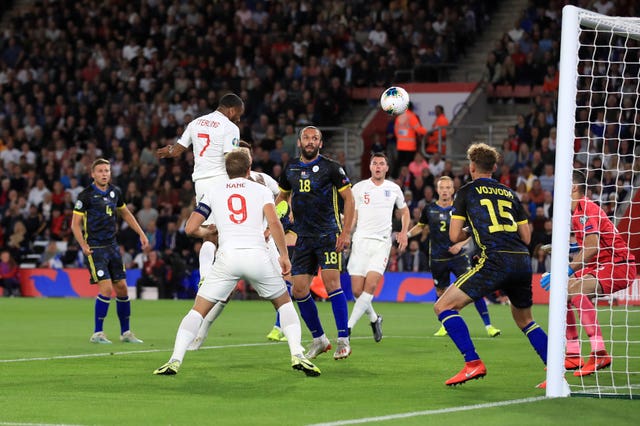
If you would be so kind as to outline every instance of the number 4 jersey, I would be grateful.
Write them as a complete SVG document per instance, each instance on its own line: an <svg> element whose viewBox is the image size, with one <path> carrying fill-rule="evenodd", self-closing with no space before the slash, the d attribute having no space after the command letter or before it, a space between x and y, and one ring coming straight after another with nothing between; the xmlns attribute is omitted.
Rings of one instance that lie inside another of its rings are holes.
<svg viewBox="0 0 640 426"><path fill-rule="evenodd" d="M217 181L210 186L194 210L207 218L211 215L219 233L219 244L220 250L227 249L266 247L266 243L263 231L264 205L274 203L273 193L263 185L244 178L235 178L227 181Z"/></svg>
<svg viewBox="0 0 640 426"><path fill-rule="evenodd" d="M73 214L78 214L83 216L85 238L89 246L93 248L100 247L104 247L116 244L116 234L117 210L121 209L126 207L122 194L119 188L113 185L109 185L104 192L98 188L92 183L80 193L74 207Z"/></svg>
<svg viewBox="0 0 640 426"><path fill-rule="evenodd" d="M494 252L529 253L527 246L521 239L518 233L518 225L528 223L528 216L514 191L493 179L487 178L479 178L463 186L456 194L452 214L452 218L464 220L469 224L472 230L474 241L483 252Z"/></svg>

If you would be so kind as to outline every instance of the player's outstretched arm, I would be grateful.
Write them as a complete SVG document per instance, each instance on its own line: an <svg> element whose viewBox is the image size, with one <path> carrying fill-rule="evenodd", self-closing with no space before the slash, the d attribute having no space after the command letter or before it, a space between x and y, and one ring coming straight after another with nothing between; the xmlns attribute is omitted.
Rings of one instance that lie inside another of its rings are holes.
<svg viewBox="0 0 640 426"><path fill-rule="evenodd" d="M171 158L179 156L188 149L180 144L176 143L157 149L155 154L160 158Z"/></svg>
<svg viewBox="0 0 640 426"><path fill-rule="evenodd" d="M72 232L80 247L85 256L89 256L92 252L84 237L82 230L83 219L83 215L79 213L74 212L72 217L71 228Z"/></svg>
<svg viewBox="0 0 640 426"><path fill-rule="evenodd" d="M401 253L404 252L408 244L408 228L410 224L410 216L409 209L406 205L404 208L400 209L402 214L401 221L402 226L400 231L397 235L396 238L398 242L398 248Z"/></svg>
<svg viewBox="0 0 640 426"><path fill-rule="evenodd" d="M336 240L336 251L341 252L349 246L351 239L351 229L355 215L355 200L352 191L350 187L346 187L339 192L344 201L344 215L342 231Z"/></svg>
<svg viewBox="0 0 640 426"><path fill-rule="evenodd" d="M270 231L279 253L279 261L283 275L288 275L291 270L291 264L288 255L287 245L286 244L284 230L276 212L275 205L270 203L263 206L263 213L267 221Z"/></svg>

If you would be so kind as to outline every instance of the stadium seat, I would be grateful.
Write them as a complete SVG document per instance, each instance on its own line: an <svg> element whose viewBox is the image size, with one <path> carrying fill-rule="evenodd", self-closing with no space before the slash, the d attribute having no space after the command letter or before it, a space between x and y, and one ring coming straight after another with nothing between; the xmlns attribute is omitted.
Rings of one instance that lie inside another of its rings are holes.
<svg viewBox="0 0 640 426"><path fill-rule="evenodd" d="M532 96L532 91L531 86L527 85L516 85L513 90L513 97L519 99L530 99Z"/></svg>
<svg viewBox="0 0 640 426"><path fill-rule="evenodd" d="M495 88L496 92L495 96L498 98L511 98L515 95L514 94L513 86L509 85L500 85Z"/></svg>
<svg viewBox="0 0 640 426"><path fill-rule="evenodd" d="M532 87L531 92L531 96L534 97L538 96L543 94L543 86L541 85L536 85Z"/></svg>

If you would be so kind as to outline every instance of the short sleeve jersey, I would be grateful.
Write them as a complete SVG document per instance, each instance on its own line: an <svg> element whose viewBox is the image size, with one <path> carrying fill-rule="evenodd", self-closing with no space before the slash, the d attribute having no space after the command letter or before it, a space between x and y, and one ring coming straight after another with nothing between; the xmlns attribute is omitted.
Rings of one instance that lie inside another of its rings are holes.
<svg viewBox="0 0 640 426"><path fill-rule="evenodd" d="M92 183L80 193L74 207L74 214L83 215L84 232L88 245L93 248L109 246L117 243L116 238L117 210L127 208L120 189L113 185L109 185L105 191L100 190Z"/></svg>
<svg viewBox="0 0 640 426"><path fill-rule="evenodd" d="M608 263L616 263L626 261L635 261L635 257L630 252L627 245L611 221L600 207L592 201L585 197L578 201L578 203L572 214L572 227L578 246L583 247L584 238L589 234L598 234L600 241L600 249L589 265Z"/></svg>
<svg viewBox="0 0 640 426"><path fill-rule="evenodd" d="M434 202L423 208L418 224L429 226L430 248L430 258L433 260L445 260L454 257L448 250L451 245L449 234L449 227L453 206L443 207Z"/></svg>
<svg viewBox="0 0 640 426"><path fill-rule="evenodd" d="M194 170L192 176L193 181L204 178L226 176L225 161L224 155L238 147L240 135L239 128L224 115L217 110L209 114L196 118L190 122L177 143L187 148L193 144L194 162Z"/></svg>
<svg viewBox="0 0 640 426"><path fill-rule="evenodd" d="M479 178L463 186L456 194L452 211L452 218L466 220L471 228L476 245L484 252L502 252L528 254L528 247L521 239L518 232L518 226L528 222L528 217L514 191L491 178Z"/></svg>
<svg viewBox="0 0 640 426"><path fill-rule="evenodd" d="M266 247L263 230L264 208L265 204L274 204L273 195L269 189L263 185L244 178L237 178L229 180L216 182L210 186L196 207L196 211L206 218L212 215L219 234L219 244L220 250L227 249Z"/></svg>
<svg viewBox="0 0 640 426"><path fill-rule="evenodd" d="M293 230L299 236L307 237L316 236L334 235L340 232L342 228L340 217L340 196L338 192L350 187L351 183L343 168L336 162L321 155L311 163L304 163L299 159L288 164L280 177L279 184L281 190L285 192L291 192L291 206L294 219Z"/></svg>
<svg viewBox="0 0 640 426"><path fill-rule="evenodd" d="M388 180L384 180L380 185L376 185L371 179L367 179L355 184L352 189L355 202L355 208L357 212L357 223L353 238L368 238L385 240L390 238L392 229L392 218L394 206L398 208L404 208L406 205L402 191L397 184Z"/></svg>

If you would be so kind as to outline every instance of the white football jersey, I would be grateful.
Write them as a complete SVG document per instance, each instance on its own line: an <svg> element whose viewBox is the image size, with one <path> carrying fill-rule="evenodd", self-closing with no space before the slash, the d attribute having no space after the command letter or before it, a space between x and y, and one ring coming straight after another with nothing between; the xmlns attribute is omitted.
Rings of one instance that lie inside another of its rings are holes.
<svg viewBox="0 0 640 426"><path fill-rule="evenodd" d="M202 212L208 209L218 230L219 236L219 247L221 251L226 249L266 247L263 230L264 208L266 204L275 204L272 192L263 185L244 178L234 178L234 179L218 182L210 186L199 202L198 210ZM206 208L201 207L202 203Z"/></svg>
<svg viewBox="0 0 640 426"><path fill-rule="evenodd" d="M256 182L260 183L264 182L264 184L273 194L274 200L279 194L280 190L277 182L269 175L265 173L255 171L251 170L250 173L251 178L255 180Z"/></svg>
<svg viewBox="0 0 640 426"><path fill-rule="evenodd" d="M377 185L370 179L359 182L353 186L352 190L355 201L355 208L357 212L357 222L353 239L360 238L388 239L392 231L392 217L394 205L398 208L402 208L406 206L403 193L401 189L396 183L386 180L381 185Z"/></svg>
<svg viewBox="0 0 640 426"><path fill-rule="evenodd" d="M204 178L220 176L226 176L225 161L224 155L238 147L240 135L239 128L224 115L217 110L209 114L199 117L191 121L180 138L177 142L187 148L193 144L194 162L194 170L192 176L193 181Z"/></svg>

